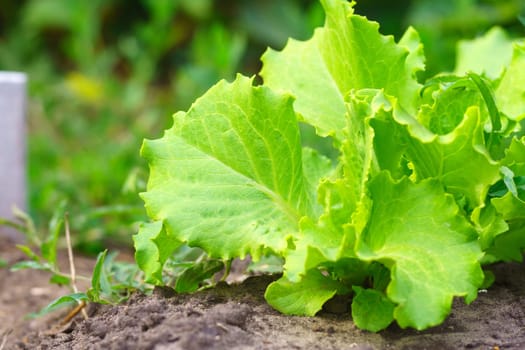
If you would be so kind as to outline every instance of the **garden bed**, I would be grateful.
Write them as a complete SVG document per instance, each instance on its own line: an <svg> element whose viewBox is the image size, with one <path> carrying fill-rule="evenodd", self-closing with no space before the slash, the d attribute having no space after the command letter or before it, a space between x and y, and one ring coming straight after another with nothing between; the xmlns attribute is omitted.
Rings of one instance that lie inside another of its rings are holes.
<svg viewBox="0 0 525 350"><path fill-rule="evenodd" d="M57 327L65 312L34 320L24 320L22 315L37 311L57 296L65 294L66 290L51 286L47 282L48 276L37 271L10 272L0 268L0 317L2 334L11 326L14 331L7 337L4 349L164 349L306 349L311 348L338 349L524 349L525 343L525 264L498 264L492 268L496 276L496 283L487 291L482 291L477 300L468 306L458 299L454 304L453 311L444 324L425 331L403 330L394 325L377 334L359 330L353 325L345 300L334 301L314 318L283 316L268 306L263 297L264 291L272 276L253 276L236 285L220 284L215 288L189 295L175 294L169 289L157 289L150 297L134 294L127 303L115 306L88 305L89 319L85 320L79 315L69 325ZM0 254L11 263L23 256L2 242ZM78 269L89 271L95 260L76 258Z"/></svg>

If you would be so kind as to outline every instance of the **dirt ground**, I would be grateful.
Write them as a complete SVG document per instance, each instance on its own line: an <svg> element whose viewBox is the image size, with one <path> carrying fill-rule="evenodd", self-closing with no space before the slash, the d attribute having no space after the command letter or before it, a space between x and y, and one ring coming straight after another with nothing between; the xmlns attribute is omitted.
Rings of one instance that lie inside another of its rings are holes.
<svg viewBox="0 0 525 350"><path fill-rule="evenodd" d="M34 320L24 319L27 313L37 311L56 297L64 294L68 291L48 284L49 276L37 271L10 272L4 268L0 269L0 350L19 349L288 349L525 349L525 264L499 264L492 268L496 276L496 283L487 291L480 292L478 299L469 306L458 300L454 304L453 312L443 325L425 331L403 330L393 326L377 334L360 331L353 324L347 310L347 302L339 300L313 318L283 316L264 303L263 295L265 288L273 279L269 276L250 277L240 284L219 284L216 288L189 295L176 295L171 290L158 288L148 297L136 293L126 304L115 306L89 305L87 321L79 316L66 326L56 327L65 312ZM12 249L12 245L0 241L0 257L12 264L23 256ZM94 260L76 258L77 269L88 273L94 264Z"/></svg>

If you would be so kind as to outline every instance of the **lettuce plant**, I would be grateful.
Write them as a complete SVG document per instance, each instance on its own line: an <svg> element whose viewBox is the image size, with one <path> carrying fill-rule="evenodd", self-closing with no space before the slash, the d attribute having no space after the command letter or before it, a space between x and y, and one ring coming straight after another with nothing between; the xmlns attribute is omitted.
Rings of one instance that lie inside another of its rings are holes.
<svg viewBox="0 0 525 350"><path fill-rule="evenodd" d="M162 271L167 258L183 244L203 249L211 258L225 260L250 255L255 261L270 253L284 260L283 276L269 285L264 296L270 305L285 314L314 315L336 294L351 297L353 321L362 329L379 331L395 321L402 327L422 329L440 324L448 314L454 297L462 297L470 304L486 281L481 265L498 261L521 260L525 241L525 138L520 122L525 115L525 44L509 39L497 28L482 38L460 44L456 71L421 82L416 77L425 67L423 48L416 31L410 27L399 41L379 33L379 25L353 13L353 4L342 0L321 0L326 14L325 26L317 29L308 41L290 40L282 51L268 50L263 56L262 85L255 85L253 79L239 75L233 82L221 81L198 99L187 112L175 113L173 126L158 140L146 140L141 151L151 167L148 188L142 196L152 222L144 224L134 239L137 261L152 283L163 284ZM300 123L311 125L319 137L329 138L339 153L334 160L302 145ZM494 49L502 54L494 58Z"/></svg>

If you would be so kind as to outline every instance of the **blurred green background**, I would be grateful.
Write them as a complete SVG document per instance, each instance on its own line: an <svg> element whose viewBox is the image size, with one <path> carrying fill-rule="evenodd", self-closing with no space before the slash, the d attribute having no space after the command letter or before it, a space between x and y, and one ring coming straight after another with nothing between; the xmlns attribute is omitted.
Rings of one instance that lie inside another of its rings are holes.
<svg viewBox="0 0 525 350"><path fill-rule="evenodd" d="M158 138L171 123L171 115L178 110L186 110L195 99L221 78L232 79L237 71L251 76L260 70L259 58L267 46L281 50L288 37L307 39L315 27L323 24L323 13L318 0L7 0L0 0L0 70L24 71L29 75L28 142L30 213L38 225L44 227L62 200L67 200L76 246L87 252L96 252L109 245L129 245L137 223L147 219L138 192L144 190L148 168L138 154L143 138ZM473 38L495 25L505 28L514 36L525 36L525 0L442 0L403 0L397 1L357 0L356 12L381 23L381 33L394 35L398 39L410 24L418 30L424 43L427 56L427 76L454 68L455 44L461 38Z"/></svg>

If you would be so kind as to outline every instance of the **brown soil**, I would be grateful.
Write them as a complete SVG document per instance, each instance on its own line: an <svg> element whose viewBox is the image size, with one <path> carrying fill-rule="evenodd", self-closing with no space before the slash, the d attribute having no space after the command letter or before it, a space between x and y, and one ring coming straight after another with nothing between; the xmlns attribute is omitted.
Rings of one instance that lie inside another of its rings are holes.
<svg viewBox="0 0 525 350"><path fill-rule="evenodd" d="M241 284L232 285L220 284L215 288L190 295L177 295L166 289L156 289L151 297L137 294L124 304L116 306L88 305L89 320L78 316L71 324L58 329L53 327L64 314L52 315L44 319L26 320L23 315L36 311L57 296L68 292L48 284L46 275L37 271L10 272L0 268L0 350L15 349L262 349L500 349L525 349L525 264L500 264L493 267L497 281L488 291L480 293L478 299L469 306L458 300L454 304L453 312L443 325L424 331L402 330L395 326L377 334L357 330L346 311L347 306L344 301L335 302L315 318L282 316L266 304L263 295L266 286L273 278L268 276L250 277ZM0 257L12 262L22 257L0 241ZM89 271L94 263L91 259L77 259L78 269ZM8 335L4 333L9 329L14 330ZM1 349L2 340L6 345Z"/></svg>

